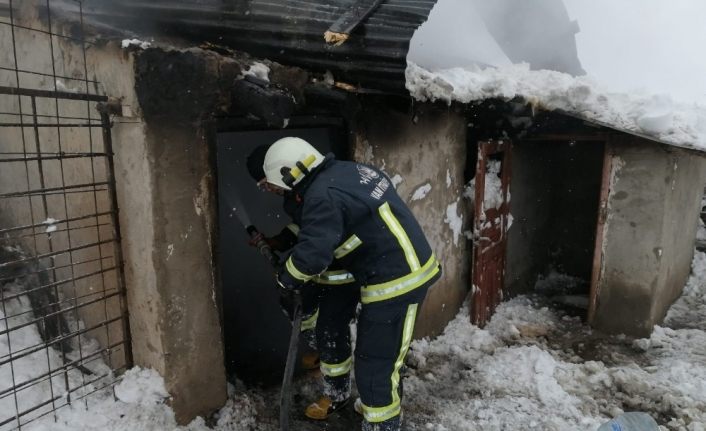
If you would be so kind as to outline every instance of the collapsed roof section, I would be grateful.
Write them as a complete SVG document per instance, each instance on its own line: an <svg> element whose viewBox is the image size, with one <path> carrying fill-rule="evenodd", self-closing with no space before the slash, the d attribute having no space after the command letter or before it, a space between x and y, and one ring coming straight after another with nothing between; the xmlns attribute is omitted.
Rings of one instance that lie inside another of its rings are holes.
<svg viewBox="0 0 706 431"><path fill-rule="evenodd" d="M413 33L427 18L437 0L290 0L282 1L260 0L155 0L148 2L124 0L85 0L84 5L84 17L87 22L100 27L125 30L152 37L166 36L185 38L194 43L209 42L247 52L252 55L321 72L331 71L338 80L365 87L399 93L407 93L404 87L407 52Z"/></svg>

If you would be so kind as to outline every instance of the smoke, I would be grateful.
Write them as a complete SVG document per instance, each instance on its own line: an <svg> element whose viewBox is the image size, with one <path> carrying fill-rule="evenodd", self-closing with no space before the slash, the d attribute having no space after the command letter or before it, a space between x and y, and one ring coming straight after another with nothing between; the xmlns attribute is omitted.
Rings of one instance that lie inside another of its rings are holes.
<svg viewBox="0 0 706 431"><path fill-rule="evenodd" d="M639 87L653 93L663 93L684 101L703 101L706 96L706 57L703 53L706 45L706 27L703 20L706 15L706 2L699 0L666 1L662 0L565 0L570 16L579 22L582 31L576 36L580 58L587 72L602 84L619 91L631 91Z"/></svg>
<svg viewBox="0 0 706 431"><path fill-rule="evenodd" d="M578 29L576 24L570 20L562 0L536 0L528 1L506 0L439 0L426 23L421 26L412 38L408 60L431 70L480 64L500 66L523 62L529 63L532 69L550 69L577 75L584 73L577 58L574 35Z"/></svg>
<svg viewBox="0 0 706 431"><path fill-rule="evenodd" d="M620 0L439 0L426 23L419 28L412 38L408 60L430 70L466 66L474 64L498 66L527 61L532 69L549 69L579 75L586 73L609 90L623 92L644 91L654 94L666 94L677 100L702 102L706 96L706 56L702 54L706 45L706 27L703 22L706 11L706 3L702 0Z"/></svg>
<svg viewBox="0 0 706 431"><path fill-rule="evenodd" d="M429 70L433 70L467 66L476 64L498 66L508 65L512 63L488 31L483 20L470 0L439 0L433 9L427 21L416 31L411 40L408 60Z"/></svg>

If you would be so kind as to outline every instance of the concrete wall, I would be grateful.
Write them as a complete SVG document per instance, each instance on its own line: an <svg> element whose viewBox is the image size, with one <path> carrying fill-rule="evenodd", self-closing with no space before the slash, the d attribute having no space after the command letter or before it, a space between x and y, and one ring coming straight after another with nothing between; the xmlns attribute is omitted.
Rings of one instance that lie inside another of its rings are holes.
<svg viewBox="0 0 706 431"><path fill-rule="evenodd" d="M706 179L706 161L702 155L657 144L636 138L624 137L615 141L610 147L613 155L608 214L605 230L603 249L604 257L594 324L597 328L612 332L620 332L638 336L647 336L654 325L660 323L670 305L680 294L689 274L702 193L702 185Z"/></svg>
<svg viewBox="0 0 706 431"><path fill-rule="evenodd" d="M373 164L384 169L394 181L398 174L402 180L397 186L398 193L408 204L420 223L443 267L443 276L430 290L420 313L416 330L417 337L438 334L457 313L467 294L470 284L468 272L470 258L467 241L462 231L468 229L465 225L455 233L446 221L448 210L463 218L464 224L470 222L471 214L461 197L463 191L466 154L466 121L461 114L428 106L414 113L399 111L366 102L355 133L356 139L353 150L353 159ZM431 185L431 189L423 199L411 200L415 191L426 184Z"/></svg>
<svg viewBox="0 0 706 431"><path fill-rule="evenodd" d="M230 93L218 86L233 79L241 71L235 63L197 49L186 53L155 49L148 52L124 50L115 42L90 45L87 54L89 77L100 82L99 93L121 98L129 116L116 118L112 133L133 350L135 365L153 368L164 376L178 421L185 423L197 415L205 415L222 406L227 396L212 244L216 236L214 187L210 154L202 119ZM19 67L51 74L51 57L48 37L30 33L18 36ZM83 51L69 40L55 39L56 74L83 77ZM29 186L25 166L3 166L0 172L1 191L15 191L38 187L36 165L29 165ZM2 226L16 226L31 223L28 200L0 206ZM88 325L119 312L119 304L114 300L82 311L81 318ZM64 151L85 150L89 145L86 129L63 132ZM0 150L22 151L21 131L16 128L0 128ZM95 203L89 198L68 197L68 215L96 212ZM7 26L0 26L0 64L13 65L12 52ZM91 171L91 164L66 163L66 183L71 184ZM54 90L53 79L21 74L20 86ZM63 202L50 202L50 214L35 210L34 223L49 217L66 218ZM87 115L86 102L61 102L62 115ZM91 333L104 346L120 338L120 327L116 324L107 331ZM59 179L59 164L45 162L44 169L51 188ZM40 29L45 24L34 15L37 11L29 6L23 9L25 23ZM1 97L0 111L17 111L17 97ZM43 151L57 150L56 135L42 136ZM14 74L0 73L0 85L17 86ZM53 241L55 248L68 246L68 236L55 233ZM74 254L74 259L98 258L98 249ZM42 238L38 245L27 243L26 247L41 252L47 250L48 242ZM78 294L90 292L93 287L90 280L77 284ZM40 113L53 114L53 101L40 108ZM107 194L98 199L98 210L107 208ZM34 141L33 129L24 129L27 142ZM85 92L74 80L62 84ZM93 168L102 175L106 166L95 163ZM100 229L103 238L109 237L111 228ZM24 113L29 111L29 100L22 100ZM173 76L163 73L168 65L173 66ZM32 207L41 209L41 202L33 198ZM80 241L82 236L71 234L73 243ZM112 255L112 250L105 248L100 252ZM54 31L60 30L60 23L55 23Z"/></svg>

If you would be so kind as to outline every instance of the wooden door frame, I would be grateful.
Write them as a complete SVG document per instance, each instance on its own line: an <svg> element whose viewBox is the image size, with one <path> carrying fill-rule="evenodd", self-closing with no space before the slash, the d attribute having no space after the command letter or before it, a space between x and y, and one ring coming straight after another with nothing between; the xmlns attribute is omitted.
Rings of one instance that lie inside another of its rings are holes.
<svg viewBox="0 0 706 431"><path fill-rule="evenodd" d="M613 141L610 135L604 140L604 151L602 175L596 230L593 259L593 264L590 287L588 315L587 319L589 324L593 323L598 303L598 297L600 293L601 282L603 277L604 261L603 245L604 243L605 229L608 216L608 204L611 184L613 176Z"/></svg>
<svg viewBox="0 0 706 431"><path fill-rule="evenodd" d="M474 235L472 255L471 300L468 304L472 323L481 327L485 325L502 299L506 258L505 257L507 243L508 217L502 217L501 236L499 242L504 242L501 276L497 291L489 292L481 286L479 262L478 258L483 249L479 244L480 238L474 237L480 234L480 220L485 210L484 206L485 178L487 167L488 155L503 153L502 168L502 174L503 194L506 199L498 211L500 213L506 212L510 214L508 197L510 192L512 141L505 139L478 141L478 159L476 164L475 177L474 216L473 225ZM482 299L478 293L483 292L484 296Z"/></svg>

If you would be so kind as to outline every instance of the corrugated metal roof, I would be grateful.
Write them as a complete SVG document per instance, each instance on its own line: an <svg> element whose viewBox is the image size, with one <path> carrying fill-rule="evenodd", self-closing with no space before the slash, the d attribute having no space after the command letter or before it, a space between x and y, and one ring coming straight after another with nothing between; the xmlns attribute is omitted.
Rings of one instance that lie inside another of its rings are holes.
<svg viewBox="0 0 706 431"><path fill-rule="evenodd" d="M86 21L132 31L144 36L178 36L197 43L208 42L226 46L286 64L324 72L329 69L337 79L369 88L397 91L404 91L406 60L410 40L414 32L427 18L437 0L386 0L357 27L347 42L339 46L325 44L324 34L335 21L355 4L354 0L159 0L149 2L122 0L85 0L84 5L84 17Z"/></svg>

